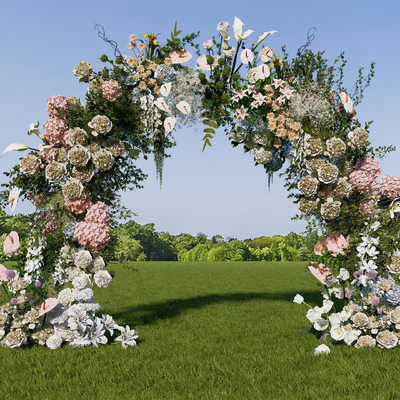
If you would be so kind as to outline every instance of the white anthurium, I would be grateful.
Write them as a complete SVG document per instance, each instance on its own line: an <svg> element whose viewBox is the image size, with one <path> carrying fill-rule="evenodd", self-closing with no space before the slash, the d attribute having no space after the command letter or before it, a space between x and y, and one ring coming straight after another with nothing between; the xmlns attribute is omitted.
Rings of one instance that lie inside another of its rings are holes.
<svg viewBox="0 0 400 400"><path fill-rule="evenodd" d="M329 324L329 321L321 318L321 319L316 320L314 324L313 325L314 329L318 331L322 331L328 328Z"/></svg>
<svg viewBox="0 0 400 400"><path fill-rule="evenodd" d="M276 33L280 33L277 31L267 31L269 32L265 32L260 36L258 37L257 41L257 45L259 45L265 38L271 34Z"/></svg>
<svg viewBox="0 0 400 400"><path fill-rule="evenodd" d="M259 73L259 72L258 68L251 68L246 75L246 80L250 83L255 83L260 79L262 79Z"/></svg>
<svg viewBox="0 0 400 400"><path fill-rule="evenodd" d="M191 111L191 108L189 104L185 101L182 101L177 104L177 106L178 110L182 113L186 115L189 115Z"/></svg>
<svg viewBox="0 0 400 400"><path fill-rule="evenodd" d="M262 61L265 62L271 61L274 57L274 53L272 49L269 47L264 47L259 51L259 55Z"/></svg>
<svg viewBox="0 0 400 400"><path fill-rule="evenodd" d="M40 133L39 128L38 130L39 125L39 121L34 122L36 123L32 123L30 124L30 128L27 133L28 135L32 135L30 134L35 133L41 140L45 140L46 139L44 135L45 134Z"/></svg>
<svg viewBox="0 0 400 400"><path fill-rule="evenodd" d="M165 83L160 86L160 92L163 97L168 97L168 96L170 92L172 83L170 82L166 83Z"/></svg>
<svg viewBox="0 0 400 400"><path fill-rule="evenodd" d="M6 153L10 151L24 151L30 149L28 148L30 147L25 144L13 143L9 145L2 154L1 156L2 156Z"/></svg>
<svg viewBox="0 0 400 400"><path fill-rule="evenodd" d="M164 122L164 126L167 132L171 132L174 127L176 122L176 118L171 117L167 117Z"/></svg>
<svg viewBox="0 0 400 400"><path fill-rule="evenodd" d="M8 204L11 211L14 212L15 209L17 204L20 193L23 190L15 186L10 192Z"/></svg>
<svg viewBox="0 0 400 400"><path fill-rule="evenodd" d="M331 327L330 334L332 338L333 339L339 341L344 339L345 337L345 333L341 327L340 325L335 325Z"/></svg>
<svg viewBox="0 0 400 400"><path fill-rule="evenodd" d="M354 108L352 100L350 98L347 93L343 92L340 92L339 95L340 99L344 106L346 112L348 113L352 113L354 112Z"/></svg>
<svg viewBox="0 0 400 400"><path fill-rule="evenodd" d="M254 57L253 52L249 49L244 49L241 53L240 58L242 63L244 64L248 64L248 63L253 61Z"/></svg>
<svg viewBox="0 0 400 400"><path fill-rule="evenodd" d="M243 33L242 32L242 28L244 24L241 20L236 17L233 25L234 35L236 40L238 41L242 39L247 39L248 36L253 32L255 31L251 30L248 30Z"/></svg>
<svg viewBox="0 0 400 400"><path fill-rule="evenodd" d="M159 97L154 103L160 110L167 112L169 112L169 108L167 104L165 99L163 97Z"/></svg>
<svg viewBox="0 0 400 400"><path fill-rule="evenodd" d="M39 144L39 151L43 151L45 152L50 151L53 147L52 145L44 144Z"/></svg>
<svg viewBox="0 0 400 400"><path fill-rule="evenodd" d="M258 79L264 79L270 76L270 70L268 66L269 65L263 64L257 67L257 70L258 68L260 78Z"/></svg>

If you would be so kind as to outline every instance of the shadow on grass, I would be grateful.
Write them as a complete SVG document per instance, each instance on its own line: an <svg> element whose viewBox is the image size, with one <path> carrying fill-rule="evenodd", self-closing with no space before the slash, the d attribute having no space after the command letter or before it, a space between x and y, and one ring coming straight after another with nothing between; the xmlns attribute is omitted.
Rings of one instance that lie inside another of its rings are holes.
<svg viewBox="0 0 400 400"><path fill-rule="evenodd" d="M199 309L210 305L227 302L237 303L241 302L258 300L273 301L283 301L292 302L297 292L253 293L214 294L194 297L186 299L173 299L163 302L142 305L115 312L113 312L114 319L123 320L123 325L127 324L131 326L144 325L150 325L160 320L170 319L175 317L187 310ZM305 298L307 303L311 305L320 305L321 301L321 297L320 293L314 291L304 292L300 293Z"/></svg>

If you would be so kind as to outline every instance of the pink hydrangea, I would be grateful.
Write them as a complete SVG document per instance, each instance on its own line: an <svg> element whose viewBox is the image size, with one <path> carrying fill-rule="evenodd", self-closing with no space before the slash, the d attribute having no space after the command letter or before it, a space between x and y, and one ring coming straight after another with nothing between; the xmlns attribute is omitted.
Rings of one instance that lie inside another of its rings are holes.
<svg viewBox="0 0 400 400"><path fill-rule="evenodd" d="M53 212L49 212L46 216L47 224L46 222L46 227L42 232L43 236L48 236L54 233L60 229L61 225L60 221L57 215Z"/></svg>
<svg viewBox="0 0 400 400"><path fill-rule="evenodd" d="M380 199L380 186L376 181L372 186L370 192L369 190L370 195L368 199L365 202L361 204L359 208L361 211L365 211L371 214L373 212L378 200Z"/></svg>
<svg viewBox="0 0 400 400"><path fill-rule="evenodd" d="M85 218L85 221L91 223L104 224L108 224L110 221L110 219L107 205L101 202L97 202L96 204L92 204L88 209L87 214Z"/></svg>
<svg viewBox="0 0 400 400"><path fill-rule="evenodd" d="M85 212L91 204L90 199L90 193L86 194L86 188L84 188L81 195L79 199L72 201L68 200L64 195L65 204L68 208L70 210L74 213L77 214L81 214Z"/></svg>
<svg viewBox="0 0 400 400"><path fill-rule="evenodd" d="M43 199L43 195L38 195L37 197L34 193L30 192L28 199L36 206L40 205L42 203Z"/></svg>
<svg viewBox="0 0 400 400"><path fill-rule="evenodd" d="M84 221L76 224L74 235L74 239L78 241L83 247L93 249L100 251L104 249L108 244L110 242L110 238L108 230L108 225L106 224L89 223L89 222Z"/></svg>
<svg viewBox="0 0 400 400"><path fill-rule="evenodd" d="M396 176L388 175L384 175L381 179L380 185L380 189L379 193L386 196L391 199L393 199L399 196L400 196L400 178Z"/></svg>
<svg viewBox="0 0 400 400"><path fill-rule="evenodd" d="M49 119L42 124L45 130L44 134L49 144L54 146L58 146L63 145L68 138L68 129L66 124L64 120L60 118L54 117Z"/></svg>
<svg viewBox="0 0 400 400"><path fill-rule="evenodd" d="M67 98L64 96L60 95L54 96L54 95L47 99L47 107L46 109L50 117L56 117L61 118L65 116L67 108L68 108Z"/></svg>
<svg viewBox="0 0 400 400"><path fill-rule="evenodd" d="M375 179L372 174L369 174L362 171L357 170L353 170L349 175L349 179L350 177L349 183L353 189L357 189L360 193L367 193L371 191L371 190L377 183Z"/></svg>
<svg viewBox="0 0 400 400"><path fill-rule="evenodd" d="M382 172L380 167L379 162L377 159L372 159L364 157L359 159L358 159L354 167L354 171L355 170L361 171L370 175L374 178L377 178L381 173Z"/></svg>
<svg viewBox="0 0 400 400"><path fill-rule="evenodd" d="M43 158L49 163L51 162L54 154L56 150L57 149L53 148L48 151L41 151L40 150L39 155Z"/></svg>
<svg viewBox="0 0 400 400"><path fill-rule="evenodd" d="M122 91L121 87L118 82L112 79L110 79L102 84L102 88L103 94L108 100L112 102L116 100L122 93Z"/></svg>

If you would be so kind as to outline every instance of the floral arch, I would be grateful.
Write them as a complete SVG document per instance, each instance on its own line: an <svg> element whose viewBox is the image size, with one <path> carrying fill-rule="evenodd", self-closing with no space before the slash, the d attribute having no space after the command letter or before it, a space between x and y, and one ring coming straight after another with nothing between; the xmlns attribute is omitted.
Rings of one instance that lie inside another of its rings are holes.
<svg viewBox="0 0 400 400"><path fill-rule="evenodd" d="M217 24L218 35L203 43L203 50L194 42L200 33L180 37L176 24L169 40L161 46L153 33L144 35L144 41L134 34L129 37L128 49L133 52L132 56L123 56L115 42L106 38L103 28L96 26L100 37L114 47L114 59L101 55L104 68L96 73L88 61L79 62L72 73L87 86L86 104L76 97L52 96L47 101L48 120L43 124L44 134L39 130L39 122L31 124L27 135L36 134L41 141L37 150L25 144L11 144L4 152L30 150L8 174L10 181L0 198L14 212L19 198L31 200L37 208L27 249L21 249L17 232L11 232L4 243L5 254L12 256L19 253L18 270L8 270L0 264L0 278L3 288L0 315L0 344L11 348L38 343L56 350L65 342L72 346L107 344L106 332L121 331L118 338L124 347L136 344L137 333L128 327L119 327L108 314L99 319L94 312L102 307L93 299L93 283L103 289L111 284L112 277L101 254L109 242L108 227L116 216L128 216L132 213L120 204L117 191L139 188L144 175L134 164L138 156L153 153L160 182L166 150L176 144L172 134L175 126L192 125L200 120L204 126L203 151L208 146L219 127L223 127L234 147L242 146L269 175L282 169L287 159L290 165L285 169L286 185L301 213L295 217L309 219L309 230L321 228L326 235L315 245L316 261L310 264L309 269L323 285L324 297L323 306L311 308L306 315L312 325L305 333L328 333L327 340L343 341L357 347L376 346L391 348L397 345L400 327L400 287L395 283L400 273L399 231L397 219L400 178L386 174L379 183L375 180L381 172L377 158L391 151L393 147L373 149L369 141L369 122L363 128L356 118L355 106L360 103L374 73L374 62L366 79L360 74L351 97L343 87L344 54L339 55L340 65L329 66L320 52L315 54L307 48L312 40L311 36L290 62L283 46L281 59L264 41L277 31L264 32L252 46L246 45L253 30L243 31L243 23L236 17L231 34L228 21ZM193 57L188 46L193 47L197 57L196 69L185 66ZM301 304L305 300L298 294L294 301ZM71 281L73 288L63 287Z"/></svg>

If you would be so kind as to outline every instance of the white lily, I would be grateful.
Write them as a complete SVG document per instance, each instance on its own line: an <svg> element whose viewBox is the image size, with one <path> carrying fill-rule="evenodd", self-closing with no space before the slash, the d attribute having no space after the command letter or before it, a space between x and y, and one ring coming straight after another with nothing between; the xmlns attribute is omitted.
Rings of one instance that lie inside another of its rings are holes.
<svg viewBox="0 0 400 400"><path fill-rule="evenodd" d="M257 41L257 45L259 45L265 38L271 34L276 33L280 33L277 31L268 31L270 32L265 32L260 36L258 37Z"/></svg>
<svg viewBox="0 0 400 400"><path fill-rule="evenodd" d="M39 144L39 151L43 151L45 152L50 151L53 147L54 146L43 144Z"/></svg>
<svg viewBox="0 0 400 400"><path fill-rule="evenodd" d="M6 153L10 151L24 151L30 148L26 145L25 144L13 143L9 145L2 154L1 156L2 156Z"/></svg>
<svg viewBox="0 0 400 400"><path fill-rule="evenodd" d="M15 186L10 192L8 204L10 208L10 209L13 213L15 209L17 204L20 193L23 190Z"/></svg>
<svg viewBox="0 0 400 400"><path fill-rule="evenodd" d="M178 103L176 107L177 107L180 112L186 115L189 115L191 111L191 108L189 104L185 101L182 101Z"/></svg>
<svg viewBox="0 0 400 400"><path fill-rule="evenodd" d="M35 133L41 140L45 140L46 139L44 135L45 134L40 133L39 128L38 130L39 125L39 121L34 122L36 123L32 123L30 124L30 128L27 133L28 135L32 135L30 134Z"/></svg>
<svg viewBox="0 0 400 400"><path fill-rule="evenodd" d="M176 122L176 118L168 117L167 117L164 122L164 126L167 132L171 132L174 127Z"/></svg>
<svg viewBox="0 0 400 400"><path fill-rule="evenodd" d="M169 108L167 104L165 99L163 97L159 97L154 103L160 110L167 112L169 112Z"/></svg>
<svg viewBox="0 0 400 400"><path fill-rule="evenodd" d="M164 83L160 88L160 92L162 96L167 97L169 97L168 96L170 92L172 83L170 82L166 83Z"/></svg>
<svg viewBox="0 0 400 400"><path fill-rule="evenodd" d="M242 32L242 26L244 25L242 21L236 17L233 25L234 35L236 40L238 41L241 39L247 39L248 36L253 32L255 31L251 30L248 30L243 33Z"/></svg>
<svg viewBox="0 0 400 400"><path fill-rule="evenodd" d="M254 57L254 56L251 50L249 49L244 49L241 53L240 58L242 63L244 64L248 64L248 63L253 61Z"/></svg>
<svg viewBox="0 0 400 400"><path fill-rule="evenodd" d="M389 210L391 219L395 218L394 217L394 213L399 212L400 212L400 207L399 202L395 202L393 201L389 207Z"/></svg>

